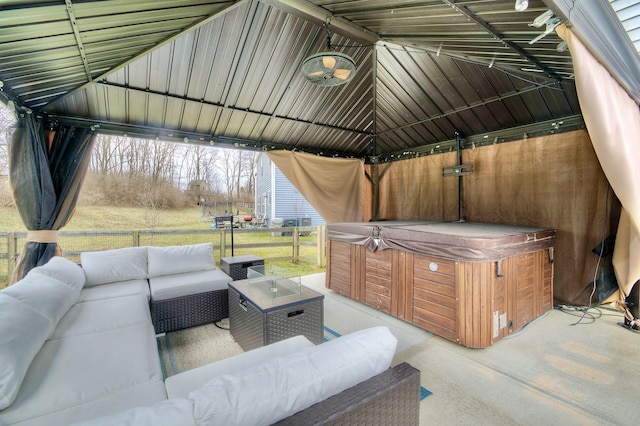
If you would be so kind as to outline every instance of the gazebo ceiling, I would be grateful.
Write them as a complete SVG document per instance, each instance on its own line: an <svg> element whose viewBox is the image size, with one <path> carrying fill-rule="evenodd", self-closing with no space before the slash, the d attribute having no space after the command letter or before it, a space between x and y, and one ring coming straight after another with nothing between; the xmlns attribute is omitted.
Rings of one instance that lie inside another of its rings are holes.
<svg viewBox="0 0 640 426"><path fill-rule="evenodd" d="M448 147L457 135L480 142L581 128L583 124L573 79L572 59L553 30L540 39L548 26L532 27L534 20L549 9L542 0L530 0L528 10L516 13L513 0L399 0L317 0L311 1L271 0L209 1L188 0L22 1L5 1L0 12L0 98L54 119L97 127L99 132L256 149L293 149L321 154L388 159ZM356 77L346 85L319 88L306 80L298 70L305 57L326 49L327 28L331 35L331 47L352 57L358 66Z"/></svg>

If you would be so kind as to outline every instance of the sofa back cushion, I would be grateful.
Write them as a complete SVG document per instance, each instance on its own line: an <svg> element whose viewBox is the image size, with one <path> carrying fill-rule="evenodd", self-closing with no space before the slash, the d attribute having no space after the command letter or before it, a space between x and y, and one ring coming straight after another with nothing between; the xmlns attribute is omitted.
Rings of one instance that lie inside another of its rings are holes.
<svg viewBox="0 0 640 426"><path fill-rule="evenodd" d="M46 265L33 269L22 280L0 292L0 411L11 405L16 397L30 364L46 340L53 332L58 322L71 306L77 301L84 282L84 274L79 266L68 260L60 257L54 257Z"/></svg>
<svg viewBox="0 0 640 426"><path fill-rule="evenodd" d="M178 246L160 247L148 246L148 268L149 278L199 271L210 270L217 268L213 256L213 243L206 243Z"/></svg>
<svg viewBox="0 0 640 426"><path fill-rule="evenodd" d="M268 425L276 422L383 372L389 368L397 345L397 340L386 327L375 327L347 335L313 347L300 350L285 356L274 358L254 367L236 373L219 376L188 395L194 401L194 417L199 425L229 424Z"/></svg>
<svg viewBox="0 0 640 426"><path fill-rule="evenodd" d="M66 284L75 291L80 292L84 287L86 280L85 274L81 267L70 260L63 257L55 256L46 263L45 265L33 268L27 275L38 274L45 275L58 280Z"/></svg>
<svg viewBox="0 0 640 426"><path fill-rule="evenodd" d="M103 251L87 252L81 253L81 264L86 276L86 282L85 286L93 286L102 284L147 278L147 247L130 247Z"/></svg>

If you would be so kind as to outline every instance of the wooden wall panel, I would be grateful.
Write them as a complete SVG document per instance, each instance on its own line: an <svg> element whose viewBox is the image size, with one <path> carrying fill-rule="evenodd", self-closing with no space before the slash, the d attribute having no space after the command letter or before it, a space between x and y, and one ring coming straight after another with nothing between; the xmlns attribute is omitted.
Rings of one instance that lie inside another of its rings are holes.
<svg viewBox="0 0 640 426"><path fill-rule="evenodd" d="M457 262L449 260L435 258L423 255L413 254L413 282L406 285L413 285L413 301L411 322L416 325L440 336L454 341L458 341L456 286L455 266Z"/></svg>
<svg viewBox="0 0 640 426"><path fill-rule="evenodd" d="M415 265L416 257L421 256L411 253L407 253L404 264L405 272L404 293L404 299L398 302L403 305L401 311L399 310L403 316L399 316L399 318L411 323L413 322L413 309L415 294L414 281L415 283Z"/></svg>
<svg viewBox="0 0 640 426"><path fill-rule="evenodd" d="M404 320L404 312L406 293L406 270L405 266L408 257L413 257L407 252L394 250L392 261L392 275L391 298L391 315Z"/></svg>
<svg viewBox="0 0 640 426"><path fill-rule="evenodd" d="M537 267L539 266L536 261L540 257L533 253L516 256L516 262L517 268L515 276L514 293L513 331L519 330L538 316L537 312L539 311L536 287L536 280L538 272ZM542 286L540 284L540 291Z"/></svg>
<svg viewBox="0 0 640 426"><path fill-rule="evenodd" d="M351 245L351 297L356 300L362 301L365 293L364 289L365 283L364 283L366 271L365 270L365 264L366 248L362 245Z"/></svg>
<svg viewBox="0 0 640 426"><path fill-rule="evenodd" d="M352 245L348 243L331 240L327 240L327 256L326 287L335 291L348 297L352 297L351 287L352 285L351 273L352 267L352 259L351 255Z"/></svg>
<svg viewBox="0 0 640 426"><path fill-rule="evenodd" d="M492 263L459 262L458 271L458 294L461 309L458 314L458 320L460 329L459 333L460 343L466 346L474 348L483 348L491 345L493 332L492 326L493 322L492 302L493 298L493 275L494 269Z"/></svg>
<svg viewBox="0 0 640 426"><path fill-rule="evenodd" d="M392 249L370 252L363 246L330 240L328 244L327 287L393 316L402 319L437 335L469 347L478 348L488 347L498 340L520 329L553 307L554 264L548 261L553 257L552 251L544 250L511 257L498 262L468 262L445 259Z"/></svg>
<svg viewBox="0 0 640 426"><path fill-rule="evenodd" d="M553 256L553 249L551 249L545 253L543 250L541 257L542 256L541 262L543 271L542 274L542 305L541 303L542 310L540 314L550 311L553 307L554 267L554 263L552 262Z"/></svg>
<svg viewBox="0 0 640 426"><path fill-rule="evenodd" d="M363 302L368 305L391 315L391 307L392 269L392 263L394 250L380 250L372 253L366 250L365 267L364 288Z"/></svg>

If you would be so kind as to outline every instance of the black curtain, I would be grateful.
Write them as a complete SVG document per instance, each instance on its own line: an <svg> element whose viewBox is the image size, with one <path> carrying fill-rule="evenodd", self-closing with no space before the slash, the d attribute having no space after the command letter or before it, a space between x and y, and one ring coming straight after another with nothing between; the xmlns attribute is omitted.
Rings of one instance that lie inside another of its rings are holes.
<svg viewBox="0 0 640 426"><path fill-rule="evenodd" d="M29 231L26 244L18 260L12 276L11 283L21 279L32 268L44 264L61 251L56 241L56 232L31 232L35 231L56 231L66 225L73 213L81 186L88 167L94 139L94 130L87 128L81 128L55 123L47 123L28 111L20 113L13 129L9 152L9 182L13 198L23 222Z"/></svg>

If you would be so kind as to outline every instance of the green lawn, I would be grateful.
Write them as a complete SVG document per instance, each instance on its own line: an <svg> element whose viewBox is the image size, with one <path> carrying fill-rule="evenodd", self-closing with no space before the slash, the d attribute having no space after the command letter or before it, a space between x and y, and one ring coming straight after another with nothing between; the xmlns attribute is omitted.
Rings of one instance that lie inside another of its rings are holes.
<svg viewBox="0 0 640 426"><path fill-rule="evenodd" d="M203 217L201 208L189 208L178 210L162 210L154 211L144 208L100 206L79 206L68 224L62 229L67 230L124 230L147 229L197 229L208 228L210 224L208 217ZM0 224L0 231L21 231L25 229L19 214L14 207L0 207L0 214L2 220Z"/></svg>
<svg viewBox="0 0 640 426"><path fill-rule="evenodd" d="M139 231L140 245L179 245L212 241L217 248L221 245L220 236L217 232L211 232L211 223L208 217L204 217L200 208L191 208L175 210L150 211L144 208L92 206L79 206L70 222L62 231L95 231L95 235L69 236L60 236L59 241L65 255L74 260L81 251L107 249L132 244L133 231ZM314 245L300 245L299 260L296 264L291 260L293 253L293 239L289 236L274 236L269 232L251 232L245 233L234 231L234 255L253 254L266 259L268 264L287 270L292 275L305 275L324 272L324 267L317 266L317 247ZM0 232L25 232L25 228L16 209L8 207L0 207ZM7 260L0 257L0 288L4 286L8 268ZM231 234L226 230L225 243L227 250L224 256L231 256ZM313 235L300 237L300 241L309 244L314 244L318 240L314 232ZM5 254L7 249L7 243L0 240L0 255ZM128 231L109 236L106 231ZM217 249L214 255L218 264L221 254ZM287 258L288 260L267 260L270 258ZM147 231L165 231L160 234Z"/></svg>

